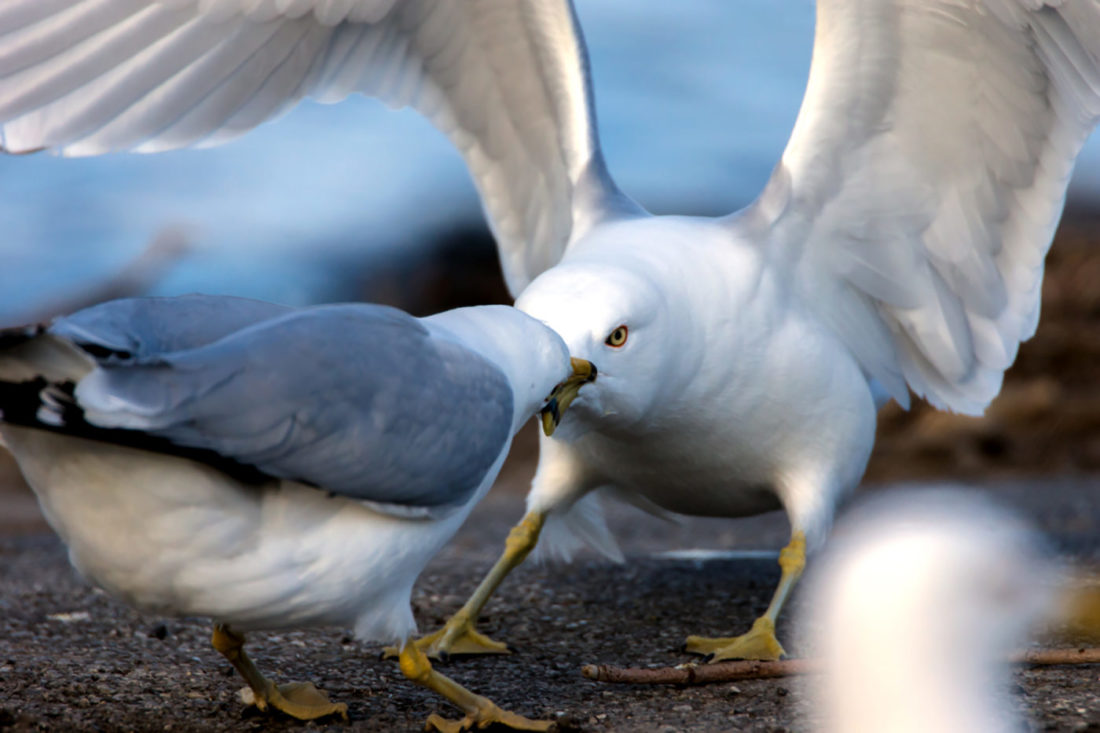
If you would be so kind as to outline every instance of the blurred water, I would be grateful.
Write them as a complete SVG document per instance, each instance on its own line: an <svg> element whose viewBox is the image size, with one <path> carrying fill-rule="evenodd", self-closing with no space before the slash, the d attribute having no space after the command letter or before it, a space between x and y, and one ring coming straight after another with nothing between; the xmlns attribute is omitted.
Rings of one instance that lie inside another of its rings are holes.
<svg viewBox="0 0 1100 733"><path fill-rule="evenodd" d="M159 292L218 291L299 303L332 298L349 263L392 248L418 246L452 223L480 217L478 202L463 165L444 138L412 112L391 112L372 100L356 98L338 105L304 104L284 118L221 148L150 156L124 155L68 160L48 156L0 157L0 318L29 310L76 284L102 277L139 252L163 225L190 224L197 247L158 288ZM578 0L578 11L590 47L600 129L611 169L621 186L653 211L725 212L746 204L757 194L782 150L801 101L812 43L813 7L811 0L681 0L675 3L624 4L619 0ZM1072 191L1085 199L1100 193L1100 146L1093 140L1079 166Z"/></svg>

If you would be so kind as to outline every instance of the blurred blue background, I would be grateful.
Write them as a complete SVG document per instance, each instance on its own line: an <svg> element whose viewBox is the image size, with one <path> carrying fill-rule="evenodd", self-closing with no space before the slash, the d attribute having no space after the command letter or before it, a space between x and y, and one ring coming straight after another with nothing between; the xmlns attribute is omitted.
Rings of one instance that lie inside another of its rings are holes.
<svg viewBox="0 0 1100 733"><path fill-rule="evenodd" d="M0 322L12 322L120 270L165 226L182 225L194 246L153 288L164 294L197 291L246 295L294 304L359 297L362 281L398 253L414 253L459 230L478 230L482 213L462 162L446 140L413 112L388 110L375 101L357 97L337 105L303 104L285 117L218 149L151 155L117 155L88 159L61 159L45 155L0 158ZM812 45L813 3L809 0L697 0L626 5L612 0L577 0L578 11L591 53L599 125L611 171L625 191L655 212L727 213L749 202L760 189L782 151L802 98ZM1093 139L1079 163L1069 198L1085 205L1100 197L1100 144Z"/></svg>

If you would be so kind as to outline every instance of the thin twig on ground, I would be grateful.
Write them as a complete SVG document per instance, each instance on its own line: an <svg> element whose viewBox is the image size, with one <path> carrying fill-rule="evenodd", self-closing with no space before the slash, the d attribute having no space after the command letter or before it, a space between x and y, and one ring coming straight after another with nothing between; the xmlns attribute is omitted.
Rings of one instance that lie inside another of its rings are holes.
<svg viewBox="0 0 1100 733"><path fill-rule="evenodd" d="M774 678L814 673L821 664L814 659L790 659L777 661L733 661L710 664L655 668L624 668L607 665L585 665L582 669L583 676L594 681L634 684L658 684L691 685L752 679ZM1088 664L1100 664L1100 647L1070 648L1046 648L1030 649L1012 656L1012 662L1037 666Z"/></svg>

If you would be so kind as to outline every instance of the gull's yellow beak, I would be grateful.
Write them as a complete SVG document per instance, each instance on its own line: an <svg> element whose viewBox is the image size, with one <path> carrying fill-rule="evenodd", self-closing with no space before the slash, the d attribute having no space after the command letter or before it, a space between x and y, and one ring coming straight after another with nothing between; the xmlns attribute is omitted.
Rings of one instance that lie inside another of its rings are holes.
<svg viewBox="0 0 1100 733"><path fill-rule="evenodd" d="M575 398L583 385L596 380L597 370L594 364L586 360L571 357L571 363L573 370L573 375L557 385L547 399L547 403L540 412L544 432L548 436L552 435L568 407Z"/></svg>

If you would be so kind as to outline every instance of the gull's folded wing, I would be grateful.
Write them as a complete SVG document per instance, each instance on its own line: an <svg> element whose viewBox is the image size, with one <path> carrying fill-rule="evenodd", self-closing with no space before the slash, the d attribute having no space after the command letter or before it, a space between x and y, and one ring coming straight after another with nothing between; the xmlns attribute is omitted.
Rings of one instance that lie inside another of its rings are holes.
<svg viewBox="0 0 1100 733"><path fill-rule="evenodd" d="M289 312L290 307L240 297L211 295L187 295L175 297L142 297L119 299L99 304L56 319L51 324L0 329L0 381L15 383L41 378L48 382L76 382L95 366L97 359L141 359L169 352L201 347L248 326Z"/></svg>
<svg viewBox="0 0 1100 733"><path fill-rule="evenodd" d="M535 276L558 261L573 235L610 206L631 206L607 177L592 117L586 53L568 0L124 0L5 0L0 5L0 147L15 153L47 148L68 155L90 155L119 150L155 151L224 142L283 112L305 96L335 102L354 92L375 95L393 106L413 106L450 137L468 163L499 244L509 289L516 295Z"/></svg>
<svg viewBox="0 0 1100 733"><path fill-rule="evenodd" d="M1004 370L1013 362L1019 343L1036 330L1044 259L1062 210L1066 187L1076 155L1100 115L1100 4L1092 0L818 0L816 39L808 87L796 125L780 164L758 202L738 222L762 229L800 296L810 301L854 352L866 370L906 405L906 385L938 406L969 413L981 412L999 390Z"/></svg>
<svg viewBox="0 0 1100 733"><path fill-rule="evenodd" d="M185 447L209 450L274 476L307 482L335 493L382 504L444 509L464 503L478 487L510 437L513 408L512 390L502 372L478 355L448 342L434 342L415 318L386 307L353 305L312 308L263 322L200 349L167 354L140 364L104 364L79 383L74 394L88 421L98 426L141 430Z"/></svg>
<svg viewBox="0 0 1100 733"><path fill-rule="evenodd" d="M477 354L449 342L433 341L424 327L409 315L380 305L319 306L268 318L221 338L187 350L156 353L148 349L128 359L114 348L122 329L102 317L60 321L59 329L0 350L0 402L6 421L203 460L249 479L264 475L302 481L335 493L416 514L443 512L465 502L478 487L509 439L513 412L513 390L500 370ZM98 360L50 379L55 360L77 361L64 348L72 336ZM30 383L27 363L47 379ZM6 369L10 359L19 359L20 372ZM152 317L161 321L172 317L167 310ZM75 389L61 381L76 379Z"/></svg>
<svg viewBox="0 0 1100 733"><path fill-rule="evenodd" d="M145 358L168 352L197 348L213 342L246 327L290 312L290 307L268 302L230 296L193 294L174 297L138 297L115 300L93 306L55 320L48 328L52 334L62 337L98 356L114 354L122 358Z"/></svg>

